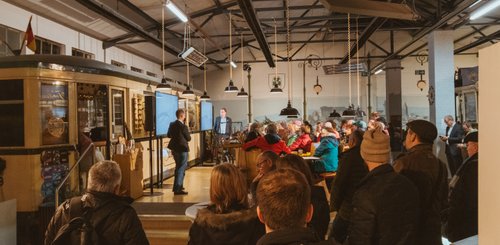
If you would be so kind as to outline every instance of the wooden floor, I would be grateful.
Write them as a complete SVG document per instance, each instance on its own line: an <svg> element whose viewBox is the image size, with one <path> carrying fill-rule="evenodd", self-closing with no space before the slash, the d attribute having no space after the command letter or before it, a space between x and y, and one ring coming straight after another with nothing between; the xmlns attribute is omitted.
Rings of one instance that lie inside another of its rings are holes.
<svg viewBox="0 0 500 245"><path fill-rule="evenodd" d="M136 202L140 202L185 203L192 203L205 202L209 201L210 178L212 167L199 166L195 166L187 170L184 181L185 190L190 194L186 195L173 195L172 189L174 178L170 178L164 181L163 188L160 189L154 188L154 192L153 196L149 195L149 189L143 190L146 195L136 200Z"/></svg>

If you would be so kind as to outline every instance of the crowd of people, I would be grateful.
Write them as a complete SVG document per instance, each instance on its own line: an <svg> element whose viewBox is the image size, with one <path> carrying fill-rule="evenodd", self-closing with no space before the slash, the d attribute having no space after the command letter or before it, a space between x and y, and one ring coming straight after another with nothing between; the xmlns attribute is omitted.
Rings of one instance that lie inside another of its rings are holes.
<svg viewBox="0 0 500 245"><path fill-rule="evenodd" d="M471 124L464 123L462 128L450 115L443 118L447 126L446 134L438 138L446 144L449 167L433 154L433 146L439 136L435 124L425 120L414 120L407 123L404 143L405 151L397 156L391 156L390 136L385 120L374 113L368 122L349 120L342 121L338 127L334 120L314 125L296 120L288 123L262 125L258 123L251 126L243 149L259 148L261 152L254 163L259 173L248 185L245 175L237 166L227 163L216 165L212 170L210 181L210 205L199 211L189 232L189 244L355 244L441 244L443 236L454 242L477 234L478 152L478 134ZM115 162L105 161L95 165L90 169L88 192L84 196L68 200L59 207L47 230L45 244L57 244L51 241L61 240L61 228L72 224L74 213L86 213L90 210L102 218L94 227L106 244L148 244L137 216L127 200L117 196L121 175ZM325 172L336 173L328 191L318 185L318 173ZM458 158L450 146L454 146L459 150L464 149L467 155L463 163L449 162ZM313 163L305 161L302 154L309 152L321 159ZM176 178L174 192L182 192L182 181ZM330 227L330 216L334 218Z"/></svg>

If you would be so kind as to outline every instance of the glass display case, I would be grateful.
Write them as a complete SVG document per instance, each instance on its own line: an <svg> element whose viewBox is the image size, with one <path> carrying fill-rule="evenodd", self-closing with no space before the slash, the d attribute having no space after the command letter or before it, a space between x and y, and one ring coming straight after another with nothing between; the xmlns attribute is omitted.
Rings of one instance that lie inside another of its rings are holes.
<svg viewBox="0 0 500 245"><path fill-rule="evenodd" d="M103 85L89 84L77 84L77 95L78 99L77 106L77 115L79 132L90 134L91 138L94 142L106 141L107 137L106 123L108 119L107 100L107 86Z"/></svg>
<svg viewBox="0 0 500 245"><path fill-rule="evenodd" d="M68 144L69 142L68 105L68 86L66 82L58 81L43 81L41 84L41 90L39 106L41 119L42 145Z"/></svg>

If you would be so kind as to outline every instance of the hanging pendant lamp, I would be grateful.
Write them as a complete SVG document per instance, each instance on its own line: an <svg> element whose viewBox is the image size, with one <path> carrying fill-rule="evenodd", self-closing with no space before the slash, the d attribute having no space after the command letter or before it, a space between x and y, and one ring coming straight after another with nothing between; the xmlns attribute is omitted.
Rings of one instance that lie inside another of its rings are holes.
<svg viewBox="0 0 500 245"><path fill-rule="evenodd" d="M210 100L210 96L208 96L206 86L206 61L204 64L204 92L202 96L201 95L200 100L204 101L209 100ZM206 48L205 39L203 39L204 49L204 54L206 57Z"/></svg>
<svg viewBox="0 0 500 245"><path fill-rule="evenodd" d="M350 13L347 14L348 28L347 36L348 42L347 40L348 58L348 72L349 92L349 103L348 107L344 112L343 110L342 116L355 116L356 113L352 104L351 89L352 91L351 84L352 77L351 70L351 26Z"/></svg>
<svg viewBox="0 0 500 245"><path fill-rule="evenodd" d="M280 94L284 92L280 86L281 83L278 75L278 58L277 37L277 24L275 20L274 21L274 26L275 48L275 75L272 81L273 87L270 91L271 94Z"/></svg>
<svg viewBox="0 0 500 245"><path fill-rule="evenodd" d="M237 97L243 98L248 97L248 93L244 90L244 48L243 43L244 45L243 39L243 35L241 32L240 42L241 42L240 46L241 54L241 78L242 84L240 92L238 92Z"/></svg>
<svg viewBox="0 0 500 245"><path fill-rule="evenodd" d="M168 82L165 75L165 53L164 46L165 38L164 33L165 29L164 22L164 8L162 8L162 78L161 82L156 88L157 91L166 92L168 92L172 90L172 88L170 84Z"/></svg>
<svg viewBox="0 0 500 245"><path fill-rule="evenodd" d="M289 55L290 47L290 19L289 14L290 16L289 5L289 0L286 0L286 8L287 17L286 21L287 27L287 64L288 70L287 68L288 82L288 102L286 107L281 110L280 115L281 116L293 117L296 116L298 117L299 113L298 110L292 107L291 105L292 87L291 89L292 83L291 79L292 81L290 62L290 53Z"/></svg>
<svg viewBox="0 0 500 245"><path fill-rule="evenodd" d="M359 52L359 33L358 18L356 18L356 61L357 67L356 65L357 79L357 103L356 116L358 117L362 117L366 116L366 114L360 107L360 79Z"/></svg>
<svg viewBox="0 0 500 245"><path fill-rule="evenodd" d="M230 11L229 14L229 64L230 78L228 86L226 86L224 92L229 93L234 93L239 91L237 87L235 86L233 81L232 78L232 73L233 65L236 66L232 59L232 19Z"/></svg>

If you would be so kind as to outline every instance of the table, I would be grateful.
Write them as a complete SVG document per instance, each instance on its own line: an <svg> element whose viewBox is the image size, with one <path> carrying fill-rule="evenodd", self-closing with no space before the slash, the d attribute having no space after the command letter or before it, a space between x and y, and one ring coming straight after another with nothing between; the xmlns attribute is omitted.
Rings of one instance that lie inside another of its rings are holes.
<svg viewBox="0 0 500 245"><path fill-rule="evenodd" d="M202 202L190 206L186 209L185 214L187 217L191 219L191 221L194 221L196 217L198 210L201 209L205 208L211 203L207 202Z"/></svg>

